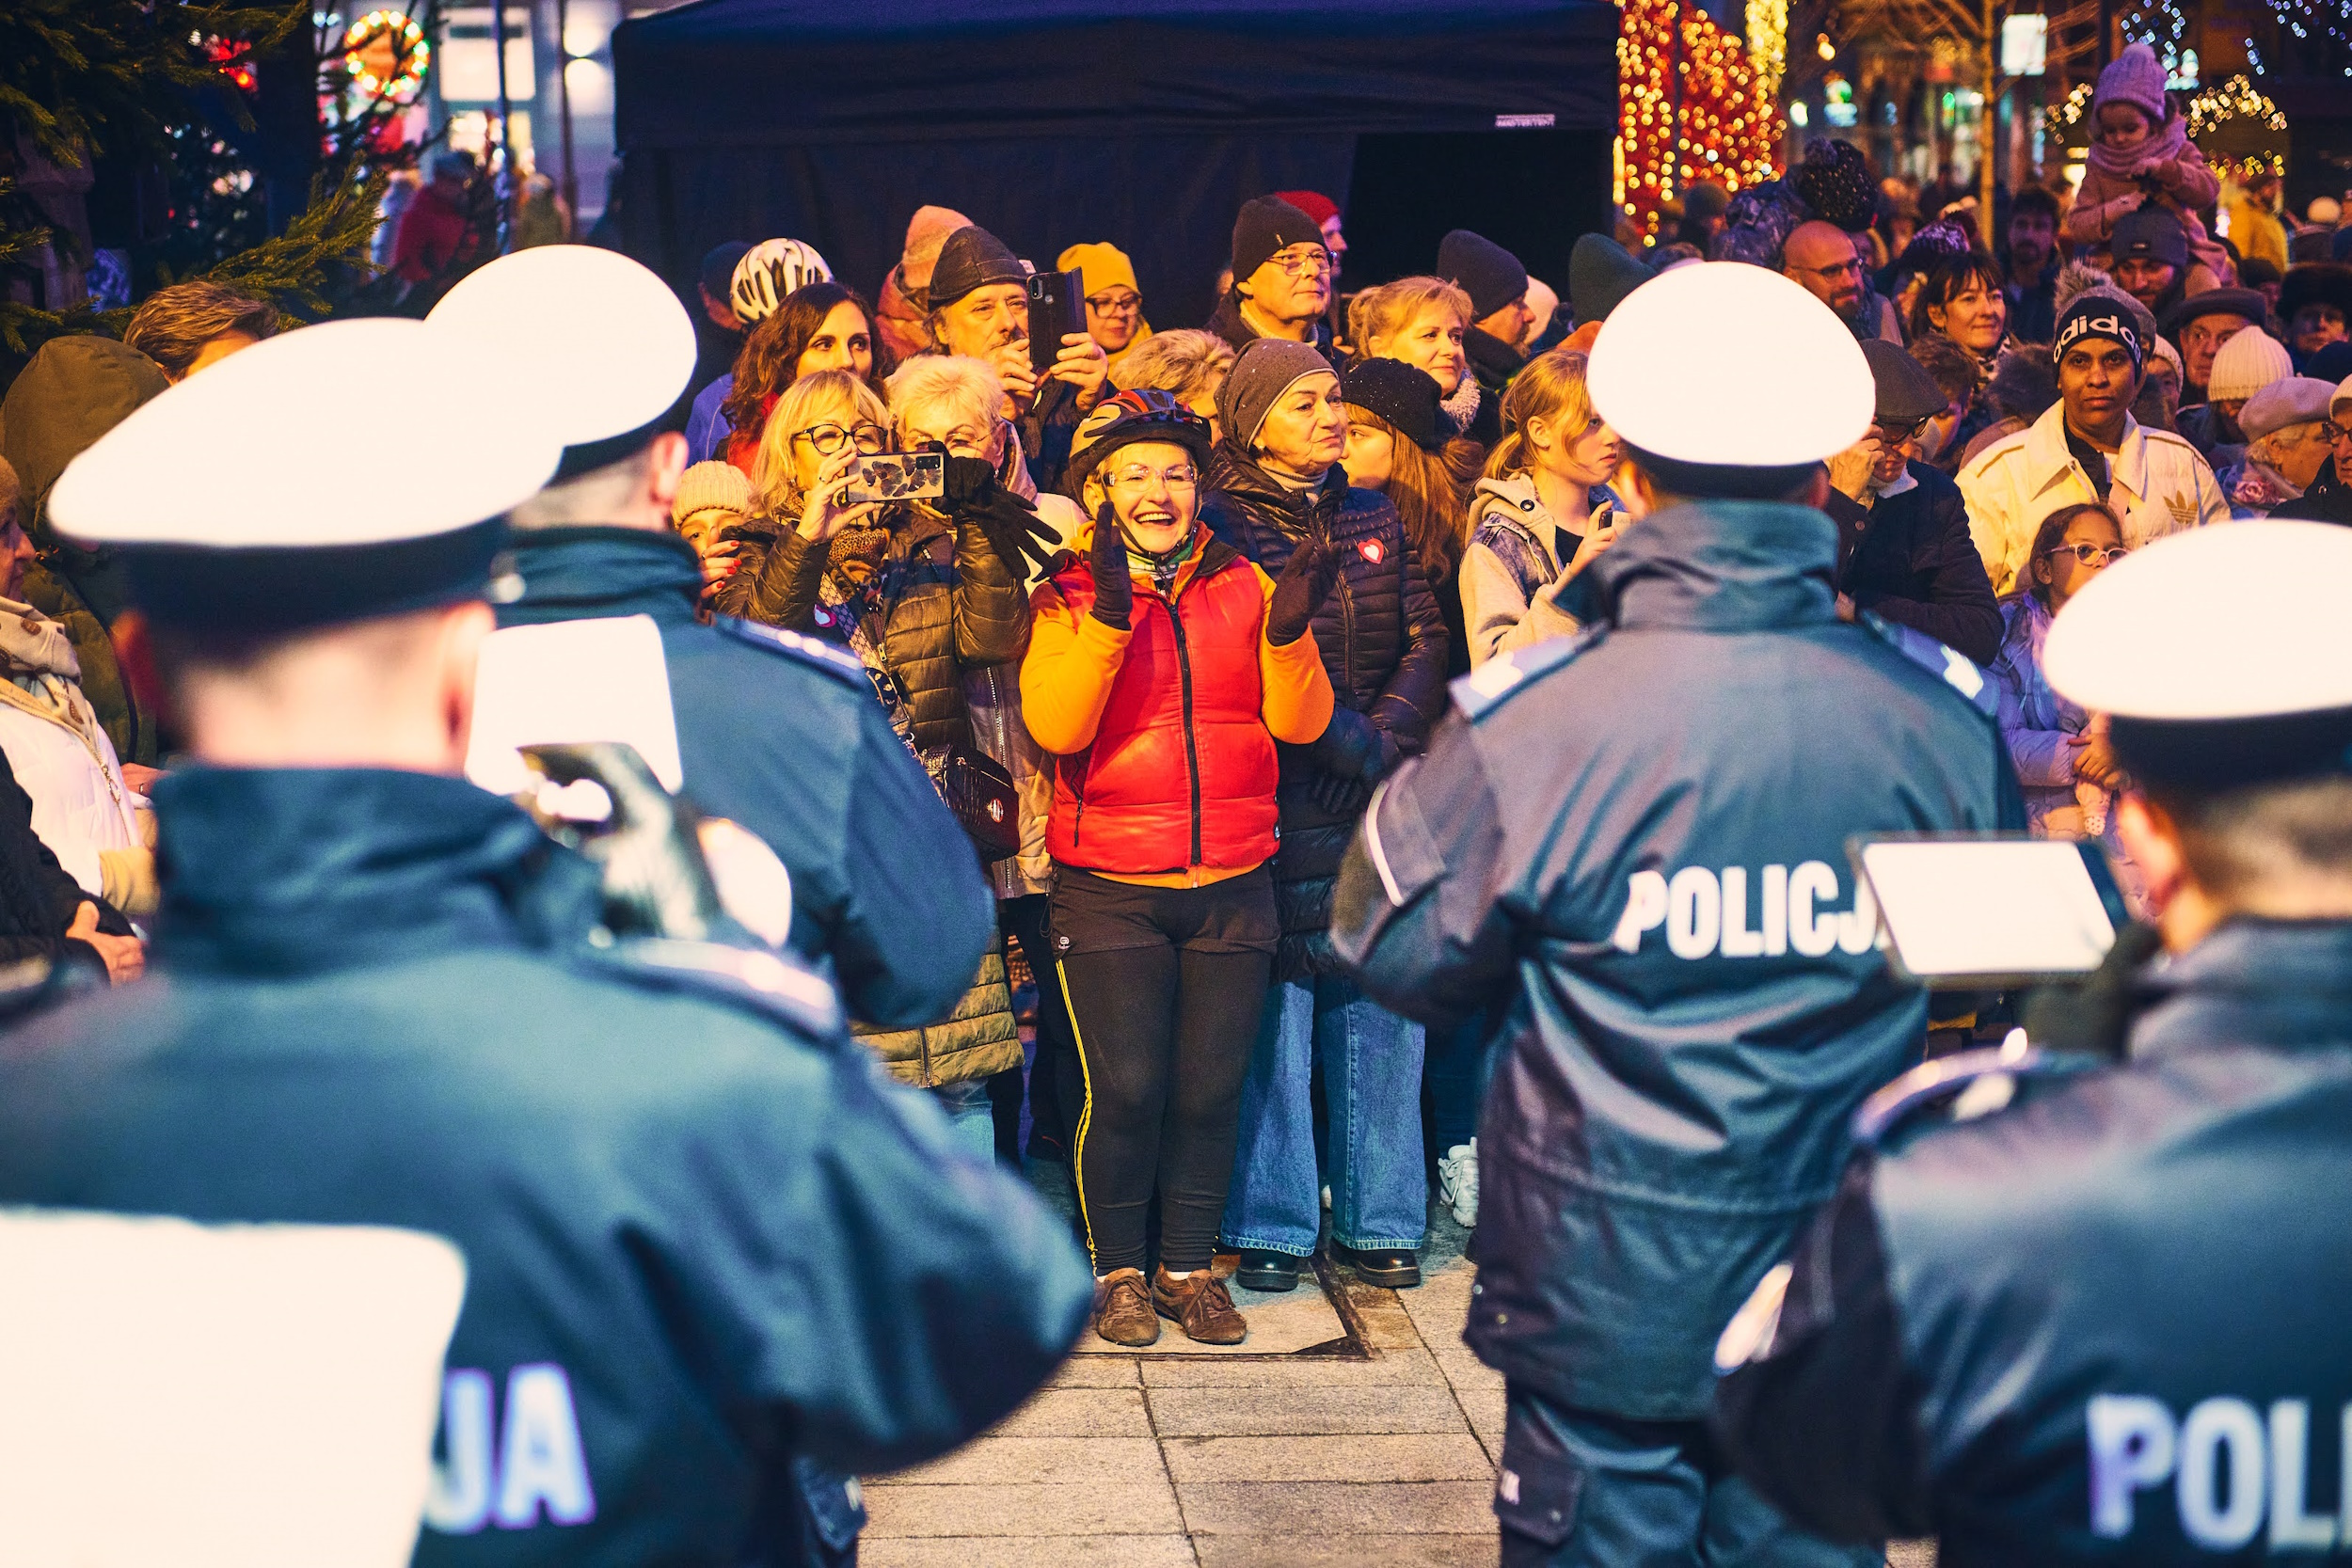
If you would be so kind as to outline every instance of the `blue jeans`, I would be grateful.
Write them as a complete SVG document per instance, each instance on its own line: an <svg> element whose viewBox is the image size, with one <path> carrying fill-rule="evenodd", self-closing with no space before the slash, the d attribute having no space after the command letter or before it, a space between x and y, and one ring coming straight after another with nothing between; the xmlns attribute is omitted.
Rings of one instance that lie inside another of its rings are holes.
<svg viewBox="0 0 2352 1568"><path fill-rule="evenodd" d="M1323 1064L1327 1115L1333 1237L1343 1245L1366 1251L1418 1248L1425 1233L1427 1196L1419 1101L1423 1053L1423 1029L1365 999L1353 985L1338 977L1319 976L1279 982L1270 988L1242 1092L1240 1135L1222 1233L1230 1245L1306 1257L1313 1252L1320 1227L1319 1182L1311 1122L1311 1080L1313 1061Z"/></svg>
<svg viewBox="0 0 2352 1568"><path fill-rule="evenodd" d="M952 1134L961 1148L982 1161L993 1162L996 1156L994 1112L987 1079L976 1079L931 1086L930 1092L949 1121Z"/></svg>

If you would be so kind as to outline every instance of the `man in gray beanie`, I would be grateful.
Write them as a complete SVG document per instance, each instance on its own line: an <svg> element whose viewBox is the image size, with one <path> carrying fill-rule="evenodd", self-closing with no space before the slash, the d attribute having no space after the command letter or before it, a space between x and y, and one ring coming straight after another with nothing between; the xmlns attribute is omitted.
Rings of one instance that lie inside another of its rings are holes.
<svg viewBox="0 0 2352 1568"><path fill-rule="evenodd" d="M1238 350L1260 339L1311 345L1334 368L1340 361L1325 314L1331 302L1337 267L1316 220L1279 197L1264 196L1243 204L1233 228L1232 253L1232 285L1205 325Z"/></svg>
<svg viewBox="0 0 2352 1568"><path fill-rule="evenodd" d="M1025 284L1032 269L993 234L975 224L951 232L942 247L930 282L930 332L936 352L974 358L992 366L1009 394L1005 413L1018 427L1030 473L1041 490L1057 489L1075 427L1101 398L1108 373L1108 355L1084 331L1065 335L1056 363L1041 375L1031 365Z"/></svg>

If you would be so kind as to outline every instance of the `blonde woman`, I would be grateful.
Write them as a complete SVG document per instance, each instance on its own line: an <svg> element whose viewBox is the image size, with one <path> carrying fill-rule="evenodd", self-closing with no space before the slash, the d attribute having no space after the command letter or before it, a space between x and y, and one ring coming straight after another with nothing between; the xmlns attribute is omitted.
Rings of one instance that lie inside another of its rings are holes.
<svg viewBox="0 0 2352 1568"><path fill-rule="evenodd" d="M1465 341L1472 318L1470 297L1460 287L1433 277L1416 275L1356 294L1348 309L1349 339L1360 359L1397 359L1428 372L1439 385L1441 408L1452 434L1467 434L1478 413L1482 392L1470 371Z"/></svg>
<svg viewBox="0 0 2352 1568"><path fill-rule="evenodd" d="M1501 652L1578 630L1579 618L1560 603L1561 593L1615 539L1618 525L1634 515L1624 497L1610 487L1623 456L1617 437L1594 411L1585 385L1586 356L1562 348L1532 359L1505 393L1501 413L1502 436L1489 455L1470 507L1470 537L1459 576L1470 661L1475 669Z"/></svg>

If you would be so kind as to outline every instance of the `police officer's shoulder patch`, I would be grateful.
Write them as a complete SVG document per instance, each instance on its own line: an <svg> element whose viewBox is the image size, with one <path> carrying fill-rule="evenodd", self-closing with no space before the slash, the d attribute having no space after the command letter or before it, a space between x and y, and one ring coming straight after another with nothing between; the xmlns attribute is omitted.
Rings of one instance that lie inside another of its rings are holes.
<svg viewBox="0 0 2352 1568"><path fill-rule="evenodd" d="M866 672L858 659L846 652L821 641L778 627L733 617L718 616L713 621L714 628L739 641L811 665L844 681L862 692L870 691Z"/></svg>
<svg viewBox="0 0 2352 1568"><path fill-rule="evenodd" d="M789 955L715 942L668 938L635 938L583 950L580 960L595 972L646 988L692 994L724 1002L783 1022L814 1046L829 1045L844 1027L842 1010L834 985Z"/></svg>
<svg viewBox="0 0 2352 1568"><path fill-rule="evenodd" d="M1985 672L1970 659L1927 634L1889 620L1872 610L1861 610L1857 623L1907 657L1933 673L1966 699L1986 720L1997 720L1998 696Z"/></svg>
<svg viewBox="0 0 2352 1568"><path fill-rule="evenodd" d="M1454 704L1474 723L1495 710L1508 696L1524 689L1536 678L1563 667L1605 638L1609 628L1605 622L1586 627L1579 633L1501 653L1472 673L1451 683L1450 691Z"/></svg>
<svg viewBox="0 0 2352 1568"><path fill-rule="evenodd" d="M1898 1148L1913 1136L1979 1118L2010 1108L2035 1085L2052 1085L2100 1066L2099 1059L2087 1053L2002 1047L1959 1053L1920 1064L1874 1092L1855 1113L1851 1130L1856 1146L1874 1149Z"/></svg>

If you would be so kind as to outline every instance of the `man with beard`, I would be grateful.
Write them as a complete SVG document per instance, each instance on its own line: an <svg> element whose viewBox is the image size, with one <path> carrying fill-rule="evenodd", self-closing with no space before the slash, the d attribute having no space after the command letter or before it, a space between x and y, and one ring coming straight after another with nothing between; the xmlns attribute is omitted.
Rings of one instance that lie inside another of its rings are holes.
<svg viewBox="0 0 2352 1568"><path fill-rule="evenodd" d="M1865 267L1852 236L1830 222L1815 219L1798 225L1788 237L1783 249L1782 272L1822 302L1862 340L1876 335L1871 324L1864 320Z"/></svg>

